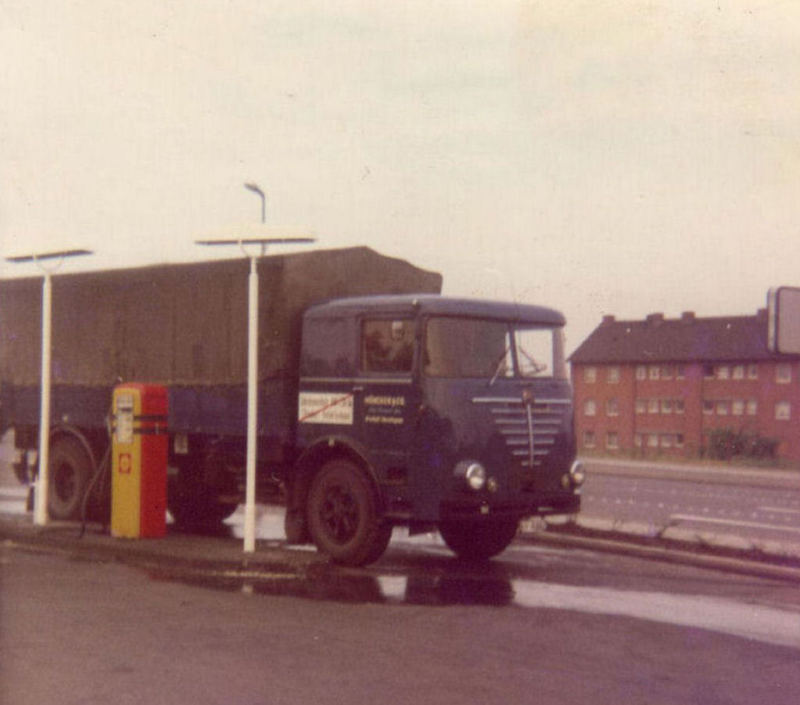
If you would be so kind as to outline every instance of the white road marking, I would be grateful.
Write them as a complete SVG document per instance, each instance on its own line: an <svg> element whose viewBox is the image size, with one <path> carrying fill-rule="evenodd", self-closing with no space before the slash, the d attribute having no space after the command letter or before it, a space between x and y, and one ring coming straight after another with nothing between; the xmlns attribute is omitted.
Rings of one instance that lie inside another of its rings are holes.
<svg viewBox="0 0 800 705"><path fill-rule="evenodd" d="M800 534L800 527L792 527L780 526L758 522L737 521L725 519L717 519L693 515L673 514L668 518L672 521L699 522L704 523L719 524L731 526L762 529L789 532Z"/></svg>
<svg viewBox="0 0 800 705"><path fill-rule="evenodd" d="M518 582L513 583L516 603L529 607L542 607L604 614L623 615L653 621L709 630L796 648L800 648L800 614L752 604L746 604L723 598L693 595L678 595L653 592L623 591L603 588L583 587L541 583Z"/></svg>
<svg viewBox="0 0 800 705"><path fill-rule="evenodd" d="M766 512L795 514L800 515L800 509L791 509L771 507L758 507L758 511Z"/></svg>

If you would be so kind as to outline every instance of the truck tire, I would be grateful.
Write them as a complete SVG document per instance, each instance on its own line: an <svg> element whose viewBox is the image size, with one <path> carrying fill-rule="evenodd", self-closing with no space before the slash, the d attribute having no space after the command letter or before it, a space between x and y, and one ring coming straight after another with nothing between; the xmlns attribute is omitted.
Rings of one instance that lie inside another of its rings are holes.
<svg viewBox="0 0 800 705"><path fill-rule="evenodd" d="M334 460L325 464L313 480L309 494L307 508L308 526L312 539L320 551L328 555L336 563L353 566L361 566L375 561L384 553L391 537L392 525L382 521L379 515L377 494L371 482L361 469L347 460Z"/></svg>
<svg viewBox="0 0 800 705"><path fill-rule="evenodd" d="M439 526L439 531L447 546L460 557L469 560L486 560L501 553L513 540L516 535L518 527L518 520L499 520L483 522L457 521L442 522Z"/></svg>
<svg viewBox="0 0 800 705"><path fill-rule="evenodd" d="M77 438L66 436L55 440L50 450L48 469L48 506L49 516L56 520L76 520L80 518L83 498L93 474L93 462L86 449Z"/></svg>

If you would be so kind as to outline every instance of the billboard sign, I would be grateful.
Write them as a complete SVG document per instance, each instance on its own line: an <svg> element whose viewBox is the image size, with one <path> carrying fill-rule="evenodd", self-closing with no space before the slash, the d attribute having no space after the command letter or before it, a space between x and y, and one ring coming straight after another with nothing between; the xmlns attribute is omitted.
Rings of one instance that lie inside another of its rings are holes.
<svg viewBox="0 0 800 705"><path fill-rule="evenodd" d="M768 290L768 347L771 352L790 354L800 354L800 288L783 286Z"/></svg>

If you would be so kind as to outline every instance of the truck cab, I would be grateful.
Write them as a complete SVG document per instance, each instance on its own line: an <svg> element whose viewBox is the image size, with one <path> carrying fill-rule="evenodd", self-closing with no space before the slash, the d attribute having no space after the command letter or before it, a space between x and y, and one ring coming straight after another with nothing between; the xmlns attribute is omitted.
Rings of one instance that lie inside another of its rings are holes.
<svg viewBox="0 0 800 705"><path fill-rule="evenodd" d="M464 558L487 558L502 551L514 539L520 519L535 515L570 514L579 511L583 473L575 458L571 385L567 377L563 345L564 316L546 307L424 295L400 295L341 299L309 308L303 318L297 423L298 463L290 485L286 533L299 539L308 537L340 563L362 563L372 561L386 549L393 525L406 525L413 532L438 528L448 546Z"/></svg>

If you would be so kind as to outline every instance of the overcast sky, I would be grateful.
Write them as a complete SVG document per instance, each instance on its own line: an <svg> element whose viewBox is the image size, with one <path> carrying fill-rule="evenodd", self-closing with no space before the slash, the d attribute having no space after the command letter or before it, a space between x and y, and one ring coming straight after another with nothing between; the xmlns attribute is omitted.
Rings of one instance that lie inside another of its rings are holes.
<svg viewBox="0 0 800 705"><path fill-rule="evenodd" d="M444 274L446 294L523 300L561 308L568 318L568 348L573 350L607 312L622 318L695 310L699 315L750 314L764 305L768 286L800 283L800 2L757 0L522 0L362 2L239 0L0 0L0 252L3 256L71 247L92 248L95 257L71 260L60 271L207 258L209 254L191 243L198 237L260 220L260 200L241 184L255 180L267 193L267 223L314 231L322 248L362 244ZM1 263L0 277L34 274L35 266Z"/></svg>

